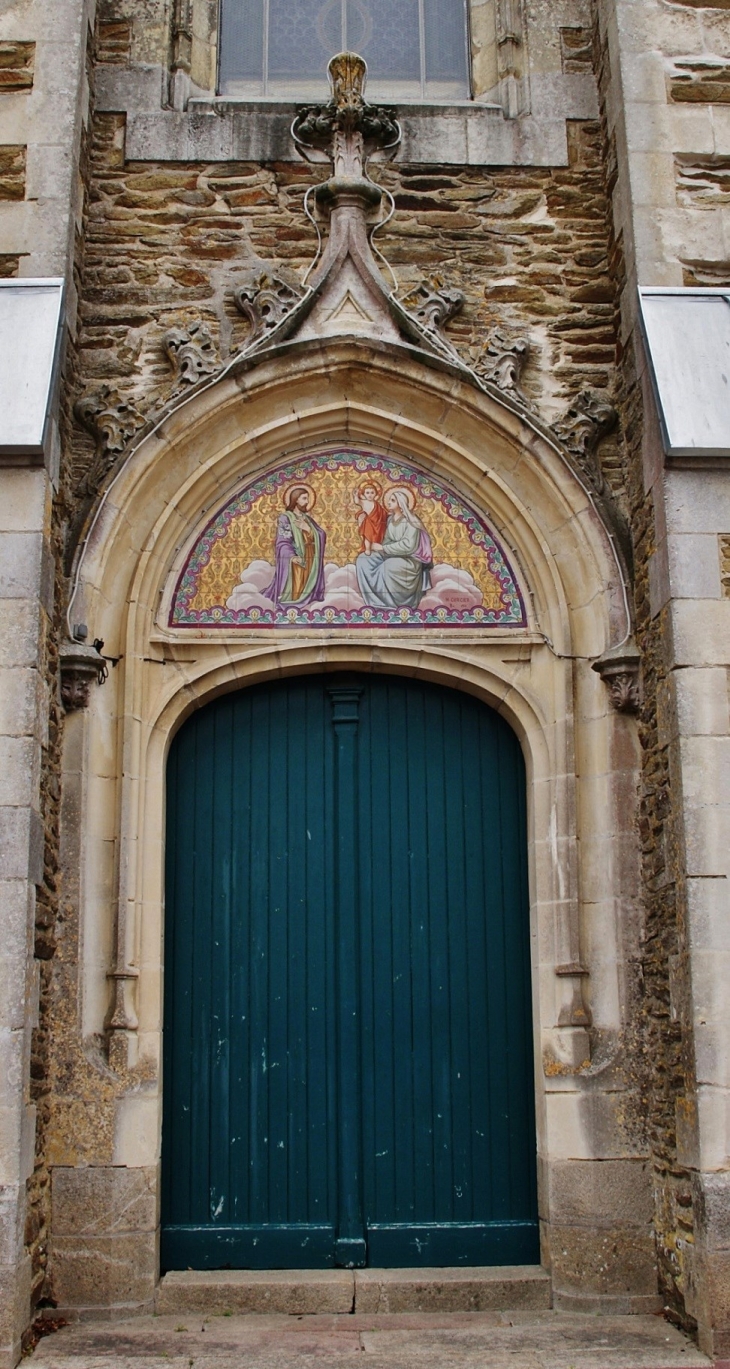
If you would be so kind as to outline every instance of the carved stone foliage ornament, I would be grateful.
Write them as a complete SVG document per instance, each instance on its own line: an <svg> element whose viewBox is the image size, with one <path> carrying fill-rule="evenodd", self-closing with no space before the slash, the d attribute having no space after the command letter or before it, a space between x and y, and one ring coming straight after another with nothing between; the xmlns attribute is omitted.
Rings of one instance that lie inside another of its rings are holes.
<svg viewBox="0 0 730 1369"><path fill-rule="evenodd" d="M577 396L562 419L555 424L555 431L567 448L581 459L592 456L601 440L615 429L618 419L617 412L608 396L605 392L586 389Z"/></svg>
<svg viewBox="0 0 730 1369"><path fill-rule="evenodd" d="M622 713L635 714L640 710L640 654L631 638L623 646L614 648L598 661L593 662L592 669L598 673L608 688L610 703L615 710Z"/></svg>
<svg viewBox="0 0 730 1369"><path fill-rule="evenodd" d="M530 352L530 341L524 336L511 337L499 329L495 329L473 367L478 375L504 391L526 402L520 386L521 375Z"/></svg>
<svg viewBox="0 0 730 1369"><path fill-rule="evenodd" d="M216 372L219 364L214 342L208 330L202 322L196 322L186 328L175 327L167 331L162 340L164 349L173 369L175 386L197 383L201 379Z"/></svg>
<svg viewBox="0 0 730 1369"><path fill-rule="evenodd" d="M61 697L66 713L88 707L90 688L93 683L102 684L107 674L106 663L96 648L79 642L68 641L61 644L60 651Z"/></svg>
<svg viewBox="0 0 730 1369"><path fill-rule="evenodd" d="M294 274L282 268L267 267L252 273L248 279L234 290L234 301L237 308L248 320L251 326L251 332L246 343L246 350L266 337L277 328L283 319L301 299L306 291Z"/></svg>
<svg viewBox="0 0 730 1369"><path fill-rule="evenodd" d="M603 496L610 495L597 455L598 444L617 428L618 414L606 392L586 389L577 396L564 416L554 426L554 431L568 450L576 459L596 494Z"/></svg>
<svg viewBox="0 0 730 1369"><path fill-rule="evenodd" d="M404 305L422 326L434 332L440 332L447 322L459 313L464 303L464 295L460 290L443 288L440 281L424 281L416 290L411 292L403 301Z"/></svg>
<svg viewBox="0 0 730 1369"><path fill-rule="evenodd" d="M123 451L128 442L143 425L145 421L131 400L122 396L117 389L105 386L96 393L82 397L74 406L75 415L97 441L97 453L115 455Z"/></svg>

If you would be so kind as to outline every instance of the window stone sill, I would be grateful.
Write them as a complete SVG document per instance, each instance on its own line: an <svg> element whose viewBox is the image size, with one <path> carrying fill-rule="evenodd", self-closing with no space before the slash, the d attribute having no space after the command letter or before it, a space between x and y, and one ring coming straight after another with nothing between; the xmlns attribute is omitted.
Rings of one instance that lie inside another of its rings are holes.
<svg viewBox="0 0 730 1369"><path fill-rule="evenodd" d="M132 161L220 162L235 161L299 161L289 132L299 102L249 101L227 97L192 97L185 112L160 108L161 72L157 69L108 69L100 71L97 86L97 110L127 113L126 157ZM597 117L595 85L581 77L563 78L536 90L533 82L533 112L514 120L506 119L500 106L475 102L448 104L395 104L404 137L396 161L413 165L503 166L508 165L565 166L568 161L566 119Z"/></svg>

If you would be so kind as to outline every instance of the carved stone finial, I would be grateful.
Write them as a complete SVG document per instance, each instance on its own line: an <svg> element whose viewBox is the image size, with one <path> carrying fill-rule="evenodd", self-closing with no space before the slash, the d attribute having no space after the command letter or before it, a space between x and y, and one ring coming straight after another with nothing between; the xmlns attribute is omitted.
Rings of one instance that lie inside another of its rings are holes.
<svg viewBox="0 0 730 1369"><path fill-rule="evenodd" d="M252 328L244 350L247 350L274 331L285 317L306 293L300 282L289 271L276 267L252 272L248 279L234 289L233 296L236 307L248 320Z"/></svg>
<svg viewBox="0 0 730 1369"><path fill-rule="evenodd" d="M74 406L75 415L97 441L97 453L115 455L123 451L128 442L145 422L131 400L124 398L117 389L104 385L99 392L82 397Z"/></svg>
<svg viewBox="0 0 730 1369"><path fill-rule="evenodd" d="M346 52L334 56L327 68L333 95L326 105L304 106L299 109L292 126L292 135L300 149L311 149L325 154L333 164L336 178L361 179L368 156L377 150L395 149L400 139L400 129L394 109L369 105L364 97L367 69L366 63L357 54Z"/></svg>
<svg viewBox="0 0 730 1369"><path fill-rule="evenodd" d="M514 395L524 402L525 398L520 387L521 375L530 352L530 340L523 336L510 337L500 329L495 329L491 335L487 344L476 361L474 368L477 374L506 392Z"/></svg>
<svg viewBox="0 0 730 1369"><path fill-rule="evenodd" d="M622 713L635 714L640 710L640 654L632 638L621 647L614 648L609 651L599 660L592 663L592 669L598 673L608 688L610 703L615 710Z"/></svg>
<svg viewBox="0 0 730 1369"><path fill-rule="evenodd" d="M102 684L107 673L104 659L94 647L71 641L61 643L60 653L61 696L65 711L69 712L88 707L91 683Z"/></svg>
<svg viewBox="0 0 730 1369"><path fill-rule="evenodd" d="M186 328L174 327L165 333L162 340L164 350L173 368L175 385L189 384L193 385L205 376L215 373L219 365L214 342L208 330L200 320Z"/></svg>
<svg viewBox="0 0 730 1369"><path fill-rule="evenodd" d="M339 111L350 112L356 116L360 111L364 103L364 92L367 76L367 65L364 59L352 52L344 52L332 57L328 67L328 75L332 90L332 98Z"/></svg>

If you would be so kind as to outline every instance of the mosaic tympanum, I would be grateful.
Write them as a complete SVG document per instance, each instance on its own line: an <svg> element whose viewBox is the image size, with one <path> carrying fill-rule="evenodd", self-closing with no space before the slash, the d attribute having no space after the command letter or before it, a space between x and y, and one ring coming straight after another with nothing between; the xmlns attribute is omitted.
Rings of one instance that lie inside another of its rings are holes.
<svg viewBox="0 0 730 1369"><path fill-rule="evenodd" d="M246 485L213 517L189 554L174 593L169 622L174 627L244 627L483 626L520 627L526 623L523 599L503 550L481 516L453 492L413 465L361 451L341 450L320 453L280 465Z"/></svg>

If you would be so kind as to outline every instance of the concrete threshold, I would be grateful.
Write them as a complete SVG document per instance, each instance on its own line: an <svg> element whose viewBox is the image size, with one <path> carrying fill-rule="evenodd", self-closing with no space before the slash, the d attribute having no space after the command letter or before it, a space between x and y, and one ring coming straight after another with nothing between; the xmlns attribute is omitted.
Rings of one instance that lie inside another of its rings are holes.
<svg viewBox="0 0 730 1369"><path fill-rule="evenodd" d="M500 1267L282 1271L177 1271L165 1274L158 1287L155 1308L157 1315L196 1313L204 1316L254 1314L314 1315L478 1312L512 1310L537 1311L551 1308L551 1282L548 1274L540 1266L504 1266Z"/></svg>

